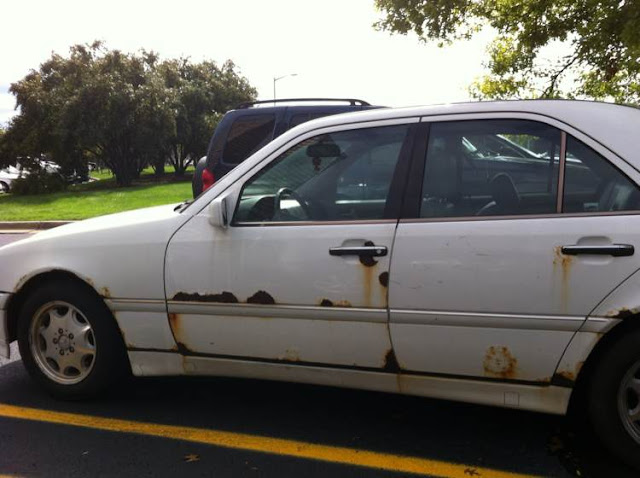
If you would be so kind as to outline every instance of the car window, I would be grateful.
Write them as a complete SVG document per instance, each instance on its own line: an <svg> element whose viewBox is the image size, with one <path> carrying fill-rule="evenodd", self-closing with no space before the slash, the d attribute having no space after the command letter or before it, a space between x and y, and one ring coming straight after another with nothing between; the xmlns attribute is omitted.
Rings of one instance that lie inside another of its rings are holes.
<svg viewBox="0 0 640 478"><path fill-rule="evenodd" d="M563 204L563 212L598 212L636 210L640 209L640 189L621 172L595 151L573 137L568 137L565 170L565 178Z"/></svg>
<svg viewBox="0 0 640 478"><path fill-rule="evenodd" d="M408 125L360 129L319 135L301 142L284 153L247 182L243 188L234 222L239 223L303 221L327 221L377 219L383 218L389 189L402 146L407 135Z"/></svg>
<svg viewBox="0 0 640 478"><path fill-rule="evenodd" d="M420 216L424 218L515 215L552 213L556 211L560 131L542 123L520 120L475 120L432 124L430 129L423 183Z"/></svg>
<svg viewBox="0 0 640 478"><path fill-rule="evenodd" d="M225 163L234 164L238 164L267 143L272 139L275 123L275 115L251 115L236 119L232 125L228 135L222 158Z"/></svg>

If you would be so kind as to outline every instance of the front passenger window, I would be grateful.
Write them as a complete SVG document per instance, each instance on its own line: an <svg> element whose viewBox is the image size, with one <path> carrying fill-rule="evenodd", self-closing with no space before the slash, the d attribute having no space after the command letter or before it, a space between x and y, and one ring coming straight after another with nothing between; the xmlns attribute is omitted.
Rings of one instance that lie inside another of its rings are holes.
<svg viewBox="0 0 640 478"><path fill-rule="evenodd" d="M560 135L560 131L543 123L521 120L474 120L432 124L430 130L423 184L420 216L424 218L544 214L556 212Z"/></svg>

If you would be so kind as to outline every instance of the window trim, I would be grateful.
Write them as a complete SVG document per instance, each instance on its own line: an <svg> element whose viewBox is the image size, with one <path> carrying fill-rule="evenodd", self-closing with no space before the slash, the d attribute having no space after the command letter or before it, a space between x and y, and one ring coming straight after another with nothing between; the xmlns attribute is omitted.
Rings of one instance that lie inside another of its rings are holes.
<svg viewBox="0 0 640 478"><path fill-rule="evenodd" d="M567 145L567 133L563 130L561 130L561 134L560 149L559 159L557 191L557 203L556 214L562 214L564 206L565 173Z"/></svg>
<svg viewBox="0 0 640 478"><path fill-rule="evenodd" d="M407 181L412 161L412 152L419 125L420 117L408 117L397 119L358 123L350 123L311 130L306 132L279 148L248 171L235 183L239 188L230 227L262 227L303 226L361 224L374 224L397 223L400 218L400 213L404 198L404 186ZM395 126L406 126L407 130L405 139L400 149L398 160L391 181L387 200L382 218L378 219L349 220L339 221L335 220L327 221L282 221L260 222L244 222L236 221L239 206L242 193L247 183L281 156L296 145L314 137L329 134L363 129L392 127Z"/></svg>

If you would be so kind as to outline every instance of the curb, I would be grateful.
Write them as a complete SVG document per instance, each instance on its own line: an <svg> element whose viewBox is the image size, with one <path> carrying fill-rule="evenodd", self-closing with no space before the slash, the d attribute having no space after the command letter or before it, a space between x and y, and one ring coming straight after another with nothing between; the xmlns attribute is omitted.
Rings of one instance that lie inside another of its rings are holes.
<svg viewBox="0 0 640 478"><path fill-rule="evenodd" d="M0 221L0 231L12 232L35 231L49 229L77 221L24 221L20 222L14 221L8 221L4 222Z"/></svg>

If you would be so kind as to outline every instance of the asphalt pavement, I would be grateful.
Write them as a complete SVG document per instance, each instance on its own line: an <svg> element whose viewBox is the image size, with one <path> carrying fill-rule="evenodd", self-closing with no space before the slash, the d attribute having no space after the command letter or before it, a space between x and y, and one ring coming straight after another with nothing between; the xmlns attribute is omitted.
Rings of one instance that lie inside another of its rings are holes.
<svg viewBox="0 0 640 478"><path fill-rule="evenodd" d="M263 381L220 378L151 378L127 380L98 400L71 402L57 401L46 395L28 376L19 359L0 366L0 475L58 477L111 476L311 477L380 477L415 476L408 471L419 468L421 476L498 477L544 476L559 477L638 477L636 473L620 464L602 449L577 410L574 416L562 417L389 394ZM0 233L0 244L8 239Z"/></svg>

